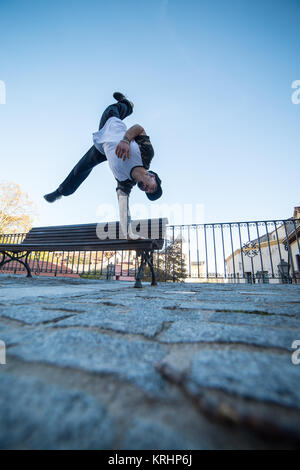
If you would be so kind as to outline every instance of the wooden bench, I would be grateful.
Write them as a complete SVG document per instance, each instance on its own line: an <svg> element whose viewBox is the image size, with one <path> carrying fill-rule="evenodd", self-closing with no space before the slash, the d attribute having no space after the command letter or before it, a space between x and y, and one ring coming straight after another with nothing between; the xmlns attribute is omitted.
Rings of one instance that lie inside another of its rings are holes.
<svg viewBox="0 0 300 470"><path fill-rule="evenodd" d="M128 240L123 238L120 229L119 222L113 222L98 224L95 223L91 224L56 226L42 227L32 228L26 235L25 239L19 244L0 244L0 252L2 256L0 263L0 269L7 263L13 261L17 261L25 266L27 273L27 277L32 277L31 273L31 269L28 263L28 257L31 252L37 252L44 251L48 252L59 251L136 251L137 257L141 256L141 260L136 277L135 287L142 287L142 280L145 267L148 263L152 277L151 285L157 285L153 263L153 256L154 250L163 248L166 232L166 225L169 221L165 218L154 219L134 220L132 223L134 233L148 238L140 240Z"/></svg>

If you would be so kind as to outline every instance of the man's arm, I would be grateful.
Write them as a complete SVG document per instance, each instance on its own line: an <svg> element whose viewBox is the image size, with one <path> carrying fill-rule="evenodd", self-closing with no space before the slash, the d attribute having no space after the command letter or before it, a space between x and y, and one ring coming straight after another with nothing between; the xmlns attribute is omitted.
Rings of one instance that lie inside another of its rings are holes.
<svg viewBox="0 0 300 470"><path fill-rule="evenodd" d="M129 195L122 190L121 189L117 189L117 193L119 209L119 219L120 223L119 228L119 237L122 238L127 238L128 231L129 225L131 218L130 219L129 204Z"/></svg>
<svg viewBox="0 0 300 470"><path fill-rule="evenodd" d="M130 157L130 142L135 139L138 135L146 135L146 133L143 127L138 124L136 124L127 130L122 140L121 140L116 148L116 155L124 160Z"/></svg>
<svg viewBox="0 0 300 470"><path fill-rule="evenodd" d="M120 189L117 189L117 193L119 208L120 226L119 233L119 237L127 238L129 240L136 240L144 238L140 236L133 233L131 223L131 217L129 207L129 195Z"/></svg>
<svg viewBox="0 0 300 470"><path fill-rule="evenodd" d="M128 140L129 142L139 135L146 135L146 133L143 127L138 124L136 124L127 130L124 136L124 140Z"/></svg>

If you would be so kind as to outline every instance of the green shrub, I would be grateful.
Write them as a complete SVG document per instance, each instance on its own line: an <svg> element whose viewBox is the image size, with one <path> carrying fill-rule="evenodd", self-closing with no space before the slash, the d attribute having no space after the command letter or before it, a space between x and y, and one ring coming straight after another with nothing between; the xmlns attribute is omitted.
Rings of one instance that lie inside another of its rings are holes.
<svg viewBox="0 0 300 470"><path fill-rule="evenodd" d="M80 274L81 279L82 278L87 279L95 279L100 280L102 279L102 275L101 274L96 272L96 273L85 274L87 273Z"/></svg>

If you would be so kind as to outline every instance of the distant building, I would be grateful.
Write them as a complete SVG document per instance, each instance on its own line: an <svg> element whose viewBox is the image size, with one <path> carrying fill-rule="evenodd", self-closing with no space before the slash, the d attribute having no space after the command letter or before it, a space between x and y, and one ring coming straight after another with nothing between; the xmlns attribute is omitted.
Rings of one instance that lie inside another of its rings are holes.
<svg viewBox="0 0 300 470"><path fill-rule="evenodd" d="M290 281L299 282L300 267L299 262L300 225L299 221L293 222L292 218L290 223L282 224L272 231L258 238L251 240L241 248L234 251L233 255L228 256L225 261L226 269L226 277L233 282L240 278L247 282L292 282ZM299 219L300 215L300 207L295 207L293 219Z"/></svg>
<svg viewBox="0 0 300 470"><path fill-rule="evenodd" d="M299 284L300 282L300 207L295 207L294 212L293 218L298 220L293 229L288 235L288 237L283 238L283 243L286 248L290 247L291 254L291 258L294 264L295 276Z"/></svg>

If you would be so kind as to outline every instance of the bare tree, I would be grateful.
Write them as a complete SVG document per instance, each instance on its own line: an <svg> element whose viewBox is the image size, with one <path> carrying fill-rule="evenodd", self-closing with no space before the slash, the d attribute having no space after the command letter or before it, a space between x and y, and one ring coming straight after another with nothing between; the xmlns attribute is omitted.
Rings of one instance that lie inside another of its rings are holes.
<svg viewBox="0 0 300 470"><path fill-rule="evenodd" d="M113 251L105 251L103 254L104 258L109 262L110 259L114 256L115 256L115 252Z"/></svg>
<svg viewBox="0 0 300 470"><path fill-rule="evenodd" d="M25 232L29 230L32 226L33 221L36 214L36 207L29 197L27 193L22 192L20 185L13 182L2 182L0 185L0 234L8 233Z"/></svg>
<svg viewBox="0 0 300 470"><path fill-rule="evenodd" d="M187 276L186 263L186 258L182 250L183 238L178 237L173 240L169 240L166 244L165 248L156 254L154 258L154 267L156 274L157 281L164 281L183 282ZM144 273L144 281L151 281L151 274L148 266L146 266Z"/></svg>

